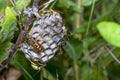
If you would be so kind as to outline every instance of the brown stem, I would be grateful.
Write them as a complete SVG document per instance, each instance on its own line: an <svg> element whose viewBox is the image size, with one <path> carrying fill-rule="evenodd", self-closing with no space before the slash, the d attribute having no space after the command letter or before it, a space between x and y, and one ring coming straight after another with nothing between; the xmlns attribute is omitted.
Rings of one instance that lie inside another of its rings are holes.
<svg viewBox="0 0 120 80"><path fill-rule="evenodd" d="M74 62L74 70L75 76L75 80L80 80L79 77L80 79L79 68L76 62Z"/></svg>

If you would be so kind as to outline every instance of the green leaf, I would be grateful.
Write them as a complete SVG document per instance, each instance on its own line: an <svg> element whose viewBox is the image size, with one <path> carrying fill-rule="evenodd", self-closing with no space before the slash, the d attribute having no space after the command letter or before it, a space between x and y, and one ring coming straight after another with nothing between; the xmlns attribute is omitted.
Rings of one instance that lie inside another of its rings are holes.
<svg viewBox="0 0 120 80"><path fill-rule="evenodd" d="M11 9L16 16L18 13L18 11L22 12L23 9L27 6L28 6L28 4L32 1L30 0L17 0L16 2L16 6L13 6L12 5ZM17 12L15 8L15 7L18 9Z"/></svg>
<svg viewBox="0 0 120 80"><path fill-rule="evenodd" d="M51 80L55 80L55 78L48 70L44 69L43 70L43 74L44 78Z"/></svg>
<svg viewBox="0 0 120 80"><path fill-rule="evenodd" d="M91 77L92 77L90 72L91 70L89 66L87 65L89 64L82 64L81 69L81 75L80 73L81 77L81 80L92 80Z"/></svg>
<svg viewBox="0 0 120 80"><path fill-rule="evenodd" d="M120 80L120 73L119 75L120 68L118 67L120 67L118 63L113 63L111 66L110 64L108 68L107 66L108 74L109 78L112 80Z"/></svg>
<svg viewBox="0 0 120 80"><path fill-rule="evenodd" d="M102 22L98 24L97 27L100 33L105 40L111 44L117 47L120 47L120 25L116 23L112 22Z"/></svg>
<svg viewBox="0 0 120 80"><path fill-rule="evenodd" d="M68 45L64 48L65 50L68 54L71 59L75 61L76 59L76 54L75 49L72 44L71 44L68 42L66 42L66 45Z"/></svg>
<svg viewBox="0 0 120 80"><path fill-rule="evenodd" d="M108 80L106 72L106 70L103 70L105 69L101 67L100 64L101 63L96 63L98 64L93 64L95 65L91 68L93 68L93 72L92 77L93 75L93 80Z"/></svg>
<svg viewBox="0 0 120 80"><path fill-rule="evenodd" d="M24 8L29 4L31 0L18 0L16 3L17 6L20 11Z"/></svg>
<svg viewBox="0 0 120 80"><path fill-rule="evenodd" d="M80 10L76 4L70 0L58 0L58 2L57 6L61 8L68 9L73 10L71 11L78 12L79 14Z"/></svg>
<svg viewBox="0 0 120 80"><path fill-rule="evenodd" d="M23 66L17 61L15 61L16 65L18 65L24 72L25 77L28 77L25 79L30 80L34 80L30 74L29 75L29 71L28 73L27 70L23 67L25 66Z"/></svg>
<svg viewBox="0 0 120 80"><path fill-rule="evenodd" d="M84 0L82 2L83 7L84 6L89 6L95 1L95 2L99 0Z"/></svg>
<svg viewBox="0 0 120 80"><path fill-rule="evenodd" d="M18 51L15 55L14 57L13 64L15 67L21 69L23 74L25 78L25 80L36 80L36 79L40 77L38 75L40 74L35 74L38 72L36 71L32 68L30 63L29 60L27 60L25 56L22 52Z"/></svg>
<svg viewBox="0 0 120 80"><path fill-rule="evenodd" d="M52 79L53 80L57 80L58 77L63 77L61 76L65 75L66 71L67 71L66 67L62 65L61 60L59 61L61 62L57 61L56 62L55 56L53 59L48 62L45 68L47 71L49 75L49 72L51 76L55 76L53 77L57 79ZM51 79L47 79L50 80L51 80ZM54 68L54 72L53 70ZM63 56L62 55L62 57L63 57ZM45 75L44 76L45 78Z"/></svg>
<svg viewBox="0 0 120 80"><path fill-rule="evenodd" d="M71 1L69 0L58 0L58 5L57 6L61 7L68 8L73 5L75 4ZM64 5L64 3L65 3L65 4Z"/></svg>
<svg viewBox="0 0 120 80"><path fill-rule="evenodd" d="M106 68L114 61L116 60L110 55L107 55L108 53L104 53L101 55L104 55L103 61L104 63L104 65ZM120 55L120 48L115 48L117 49L113 50L112 54L113 53L118 59ZM116 63L117 63L117 62L116 61ZM105 54L106 54L106 55L105 55Z"/></svg>
<svg viewBox="0 0 120 80"><path fill-rule="evenodd" d="M7 58L9 49L10 49L11 43L9 42L4 42L6 43L1 43L0 46L0 63Z"/></svg>
<svg viewBox="0 0 120 80"><path fill-rule="evenodd" d="M72 36L70 39L69 37L69 42L66 42L66 46L63 46L64 49L67 53L70 58L74 61L75 61L81 57L82 53L82 46L81 42L77 39L74 39Z"/></svg>
<svg viewBox="0 0 120 80"><path fill-rule="evenodd" d="M10 40L14 37L13 36L16 26L16 15L17 15L13 7L9 8L11 7L6 7L5 12L4 20L2 21L0 25L2 29L1 28L0 37L0 42L4 42L6 40ZM23 8L27 6L30 2L32 0L18 0L16 3L17 6L16 6L20 12L21 11L22 11Z"/></svg>
<svg viewBox="0 0 120 80"><path fill-rule="evenodd" d="M15 14L11 11L10 7L6 7L5 14L3 22L2 21L0 25L2 28L0 34L0 39L1 37L0 41L1 43L5 41L5 40L9 40L12 39L15 29L16 25L16 18Z"/></svg>
<svg viewBox="0 0 120 80"><path fill-rule="evenodd" d="M2 1L4 0L0 0L0 14L3 13L7 5L7 0Z"/></svg>

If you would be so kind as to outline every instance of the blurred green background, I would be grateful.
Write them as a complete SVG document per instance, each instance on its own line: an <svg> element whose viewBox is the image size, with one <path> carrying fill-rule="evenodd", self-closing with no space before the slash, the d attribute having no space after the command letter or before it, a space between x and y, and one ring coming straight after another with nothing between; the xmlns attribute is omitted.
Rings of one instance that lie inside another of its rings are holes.
<svg viewBox="0 0 120 80"><path fill-rule="evenodd" d="M33 69L30 64L30 62L26 59L24 55L21 51L22 50L18 49L11 64L8 74L11 74L11 69L15 69L17 71L21 73L19 76L18 80L120 80L120 63L115 60L111 54L114 54L118 60L120 56L120 0L55 0L47 9L51 8L56 11L60 13L63 19L63 21L68 31L68 35L69 39L63 47L62 55L58 55L48 62L46 66L41 72ZM17 14L9 0L0 0L0 63L7 58L9 50L11 46L11 45L15 43L17 38L20 31L19 21L16 17ZM27 6L31 7L32 5L33 0L15 0L16 3L19 10L23 13L23 17L22 19L24 23L26 19L26 17L23 12L23 8ZM44 3L48 0L39 0L43 3Z"/></svg>

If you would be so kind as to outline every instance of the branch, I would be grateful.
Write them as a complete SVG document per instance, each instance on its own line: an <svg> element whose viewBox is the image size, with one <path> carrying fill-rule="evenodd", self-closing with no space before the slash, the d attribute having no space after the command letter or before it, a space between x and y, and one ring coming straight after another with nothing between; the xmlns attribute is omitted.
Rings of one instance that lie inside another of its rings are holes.
<svg viewBox="0 0 120 80"><path fill-rule="evenodd" d="M2 68L0 70L0 74L1 72L2 71L8 68L8 66L11 62L16 51L20 46L21 43L24 37L24 36L32 22L34 18L34 15L30 15L32 16L28 16L25 24L20 26L22 27L20 33L16 42L13 46L12 46L7 59L2 62ZM39 0L34 0L33 6L37 8L39 8Z"/></svg>
<svg viewBox="0 0 120 80"><path fill-rule="evenodd" d="M113 54L115 53L112 53L112 52L109 48L105 47L105 48L108 52L113 58L116 62L120 64L120 60Z"/></svg>

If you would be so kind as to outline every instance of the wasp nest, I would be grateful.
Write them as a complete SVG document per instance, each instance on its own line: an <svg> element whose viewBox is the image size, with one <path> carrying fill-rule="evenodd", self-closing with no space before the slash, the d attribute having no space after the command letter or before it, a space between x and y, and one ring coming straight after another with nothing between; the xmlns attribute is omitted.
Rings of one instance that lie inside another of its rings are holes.
<svg viewBox="0 0 120 80"><path fill-rule="evenodd" d="M38 19L34 21L33 26L29 32L29 34L28 32L29 38L27 38L24 42L22 46L22 50L25 54L26 58L27 58L32 61L39 61L41 63L45 63L51 59L57 52L59 50L62 43L65 39L65 30L66 32L65 27L63 24L62 19L59 13L58 13L54 11L46 11L40 14L40 18L38 18Z"/></svg>

